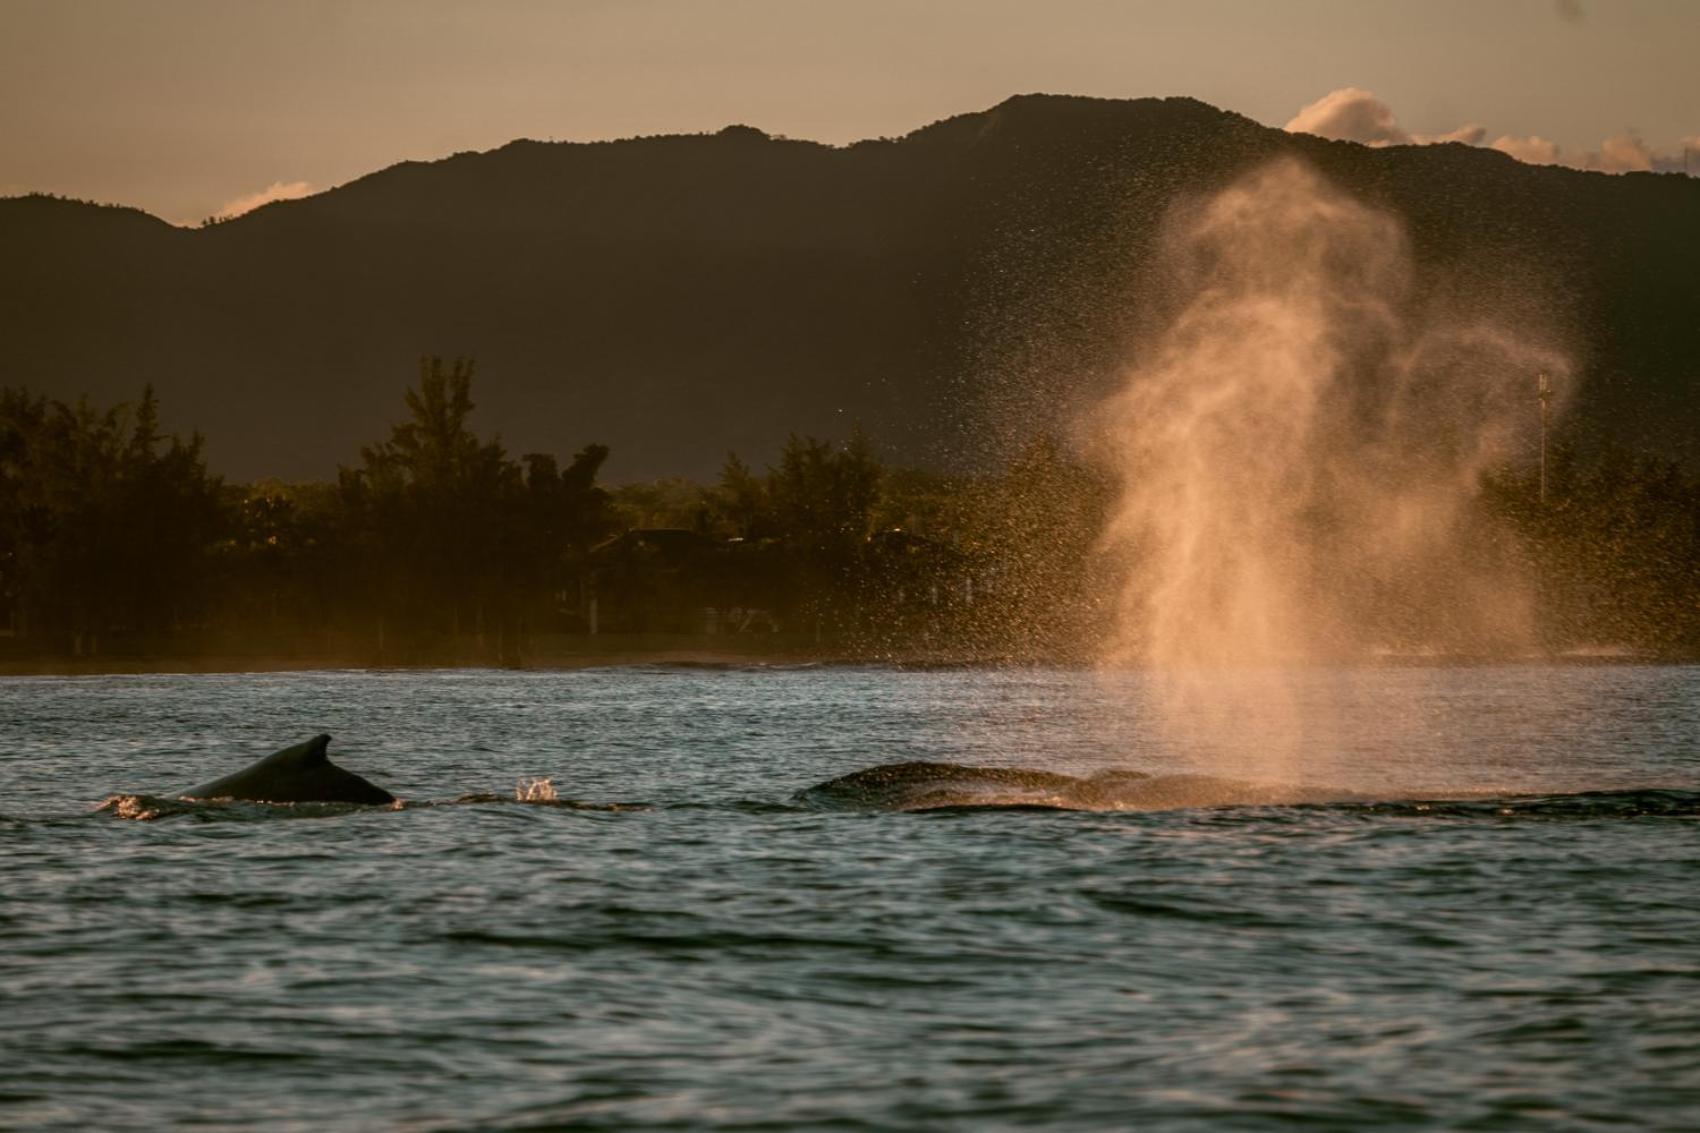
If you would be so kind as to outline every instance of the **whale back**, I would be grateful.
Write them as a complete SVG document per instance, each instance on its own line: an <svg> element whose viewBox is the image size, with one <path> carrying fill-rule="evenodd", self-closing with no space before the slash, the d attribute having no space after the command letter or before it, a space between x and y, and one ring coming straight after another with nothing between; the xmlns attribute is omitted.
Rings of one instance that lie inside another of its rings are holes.
<svg viewBox="0 0 1700 1133"><path fill-rule="evenodd" d="M837 809L886 810L915 810L962 806L1085 806L1110 785L1147 778L1141 772L1107 771L1088 779L1036 769L969 766L943 762L913 761L863 769L798 792L797 799L806 804Z"/></svg>
<svg viewBox="0 0 1700 1133"><path fill-rule="evenodd" d="M1367 796L1338 788L1251 781L1196 774L1154 775L1126 768L1102 768L1083 778L1039 769L968 766L936 762L908 762L863 769L800 791L794 798L802 804L824 809L874 811L912 811L951 808L1032 808L1078 810L1158 810L1211 807L1280 806L1369 801Z"/></svg>
<svg viewBox="0 0 1700 1133"><path fill-rule="evenodd" d="M329 734L320 734L307 741L276 752L240 771L184 791L180 797L195 799L227 798L245 801L278 803L333 802L379 805L394 803L394 795L332 762L328 758Z"/></svg>

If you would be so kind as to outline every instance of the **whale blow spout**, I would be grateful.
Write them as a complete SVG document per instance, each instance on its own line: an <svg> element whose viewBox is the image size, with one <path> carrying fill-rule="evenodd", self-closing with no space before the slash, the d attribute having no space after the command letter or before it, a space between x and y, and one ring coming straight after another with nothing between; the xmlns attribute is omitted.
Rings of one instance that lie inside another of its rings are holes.
<svg viewBox="0 0 1700 1133"><path fill-rule="evenodd" d="M274 803L332 802L387 806L396 801L393 795L363 778L330 762L327 749L331 736L321 734L305 742L279 751L238 772L183 791L179 797L191 799L225 798L244 801Z"/></svg>

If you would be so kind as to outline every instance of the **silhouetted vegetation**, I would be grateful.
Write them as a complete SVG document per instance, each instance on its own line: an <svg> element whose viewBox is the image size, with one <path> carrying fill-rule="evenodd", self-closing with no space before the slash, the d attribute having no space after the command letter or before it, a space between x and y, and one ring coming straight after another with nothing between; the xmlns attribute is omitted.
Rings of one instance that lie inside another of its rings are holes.
<svg viewBox="0 0 1700 1133"><path fill-rule="evenodd" d="M867 657L1083 658L1107 626L1110 577L1096 550L1113 493L1109 481L1042 434L999 471L962 476L884 466L859 431L842 444L794 434L771 465L759 471L733 453L711 485L676 479L606 488L596 482L609 450L588 444L564 463L542 452L516 458L471 428L473 363L427 358L387 439L366 446L334 482L227 484L206 470L199 439L163 434L151 389L131 406L68 405L19 390L0 390L0 642L9 657L278 656L374 663L516 663L686 640L700 647ZM1668 461L1611 450L1587 459L1559 451L1544 506L1536 474L1507 468L1486 483L1480 501L1533 581L1543 642L1551 651L1619 647L1662 657L1700 654L1700 483Z"/></svg>
<svg viewBox="0 0 1700 1133"><path fill-rule="evenodd" d="M137 405L98 410L84 401L72 406L12 390L0 391L0 598L5 602L4 627L35 644L76 653L95 652L119 639L156 641L184 629L205 601L214 570L215 549L227 522L221 483L206 472L198 436L187 442L160 435L155 398L148 388Z"/></svg>
<svg viewBox="0 0 1700 1133"><path fill-rule="evenodd" d="M1485 498L1491 511L1508 521L1519 541L1519 550L1536 583L1541 629L1547 646L1556 649L1621 646L1653 654L1691 656L1700 651L1700 478L1688 476L1673 462L1613 448L1585 462L1568 452L1559 454L1547 503L1540 503L1538 474L1506 472L1488 482Z"/></svg>

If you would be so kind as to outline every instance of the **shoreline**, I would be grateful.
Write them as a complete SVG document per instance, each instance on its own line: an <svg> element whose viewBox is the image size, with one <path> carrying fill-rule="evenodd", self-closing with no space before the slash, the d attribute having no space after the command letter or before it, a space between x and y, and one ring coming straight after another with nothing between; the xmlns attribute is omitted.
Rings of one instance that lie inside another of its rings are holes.
<svg viewBox="0 0 1700 1133"><path fill-rule="evenodd" d="M1093 669L1097 664L1087 655L1022 656L961 650L872 651L815 647L740 648L702 642L648 643L580 650L552 650L505 662L474 656L449 654L387 657L334 652L286 653L215 652L75 657L56 655L0 657L0 678L171 675L225 675L346 671L434 672L471 670L537 672L647 667L722 669L750 668L886 668L917 671L1029 668ZM1445 655L1378 655L1311 660L1294 667L1383 668L1664 665L1700 665L1700 656L1583 649L1564 652L1513 656Z"/></svg>
<svg viewBox="0 0 1700 1133"><path fill-rule="evenodd" d="M896 667L933 668L988 667L1013 664L1087 663L1084 657L1037 657L1017 659L1007 654L967 648L884 649L818 642L802 637L733 638L682 634L637 634L629 635L552 635L532 642L521 654L504 656L469 642L383 651L325 643L266 649L216 648L150 651L136 650L80 656L0 650L0 677L130 675L155 673L222 674L349 670L440 671L446 670L539 671L646 666L761 667L890 665Z"/></svg>

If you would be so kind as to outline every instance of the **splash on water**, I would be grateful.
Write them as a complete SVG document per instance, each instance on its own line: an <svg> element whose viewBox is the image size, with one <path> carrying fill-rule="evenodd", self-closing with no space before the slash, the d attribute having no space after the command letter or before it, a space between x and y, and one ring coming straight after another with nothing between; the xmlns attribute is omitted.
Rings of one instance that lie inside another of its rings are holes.
<svg viewBox="0 0 1700 1133"><path fill-rule="evenodd" d="M517 781L515 793L515 800L525 802L558 802L558 795L551 779L547 777L536 777L534 778L522 778Z"/></svg>
<svg viewBox="0 0 1700 1133"><path fill-rule="evenodd" d="M162 816L163 809L158 800L139 795L113 795L103 800L92 808L96 812L110 813L121 819L137 821L152 821Z"/></svg>
<svg viewBox="0 0 1700 1133"><path fill-rule="evenodd" d="M1181 733L1189 749L1271 773L1292 773L1295 753L1320 746L1327 722L1300 718L1283 686L1293 666L1385 655L1515 655L1533 648L1529 571L1510 542L1474 505L1484 473L1530 454L1538 436L1537 379L1546 373L1562 401L1570 374L1563 356L1473 311L1446 310L1416 266L1400 221L1337 191L1307 165L1285 158L1170 218L1160 253L1170 313L1114 397L1098 409L1100 439L1121 483L1103 545L1122 566L1114 629L1103 657L1106 666L1147 665L1157 674L1164 726Z"/></svg>

